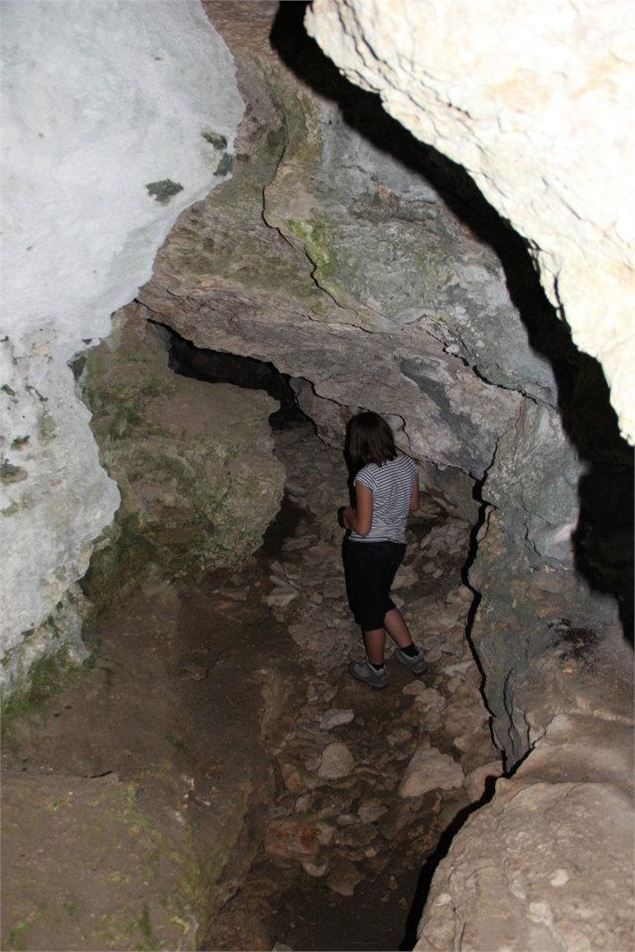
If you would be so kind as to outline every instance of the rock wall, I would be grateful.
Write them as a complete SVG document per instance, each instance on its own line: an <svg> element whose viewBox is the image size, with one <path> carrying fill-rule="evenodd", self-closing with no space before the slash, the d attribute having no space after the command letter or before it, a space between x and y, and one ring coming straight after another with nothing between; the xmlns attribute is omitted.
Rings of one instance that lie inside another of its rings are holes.
<svg viewBox="0 0 635 952"><path fill-rule="evenodd" d="M416 949L437 952L453 949L496 950L588 950L602 948L624 950L632 946L635 911L632 884L632 844L634 836L631 654L622 642L599 652L588 642L564 646L568 676L564 702L569 711L552 719L532 752L510 779L498 780L493 801L470 816L453 841L434 878L421 921Z"/></svg>
<svg viewBox="0 0 635 952"><path fill-rule="evenodd" d="M148 323L139 305L131 305L116 314L112 335L88 353L81 375L82 389L93 414L92 428L99 445L102 462L119 487L122 499L113 530L100 543L99 552L94 553L87 582L91 599L109 606L113 591L120 591L149 573L164 578L196 576L203 568L234 563L259 548L264 532L279 510L285 477L283 466L274 458L269 417L279 404L261 390L248 390L228 384L211 384L175 374L168 366L168 352L158 329Z"/></svg>
<svg viewBox="0 0 635 952"><path fill-rule="evenodd" d="M602 403L602 380L576 351L544 298L521 240L497 217L459 168L431 153L385 115L374 97L351 88L302 34L301 5L282 7L273 25L267 5L210 4L209 10L237 58L239 83L249 111L236 139L235 176L185 215L156 260L153 279L139 293L153 316L199 346L270 360L293 378L299 401L327 441L341 446L346 418L360 406L388 415L401 446L420 461L427 486L476 522L474 494L490 507L470 577L482 598L472 637L485 662L485 690L498 740L510 765L522 757L558 705L557 688L531 724L529 711L542 688L541 675L531 660L537 653L555 652L563 629L589 624L608 628L616 622L616 604L589 570L579 571L592 530L581 532L580 493L588 525L618 539L629 521L629 509L607 516L600 503L609 478L613 500L628 499L629 453L619 440L607 401L595 420L588 407ZM581 493L584 471L596 473L593 486ZM594 382L583 402L585 375Z"/></svg>
<svg viewBox="0 0 635 952"><path fill-rule="evenodd" d="M623 4L610 3L604 8L560 2L555 14L488 3L489 17L472 4L359 3L318 0L306 16L307 27L346 75L365 89L379 92L384 108L415 134L464 166L484 194L527 238L548 296L565 314L577 344L602 358L624 432L629 433L632 403L624 374L632 342L628 290L629 265L619 179L612 168L629 148L630 136L605 138L609 122L616 125L632 79L620 58ZM630 453L620 441L607 406L600 425L583 379L590 374L599 398L604 386L592 363L577 355L537 295L526 296L507 265L508 286L514 292L534 351L550 361L555 387L528 385L527 365L506 376L474 359L475 370L500 386L511 387L529 398L492 450L481 498L496 509L484 524L471 582L483 597L472 637L484 662L486 699L495 717L494 728L510 764L520 759L533 735L520 700L541 689L531 658L554 645L558 595L561 619L570 626L612 624L616 619L603 592L620 592L623 606L631 601L629 556L623 555L622 582L616 586L599 577L589 551L600 524L613 539L633 521L629 487ZM600 150L606 163L601 190L594 190ZM616 461L621 488L616 491L608 460ZM510 259L500 239L494 242L504 263ZM613 499L609 518L601 496ZM515 360L507 339L500 348ZM558 576L539 583L544 571ZM605 235L607 214L614 229Z"/></svg>
<svg viewBox="0 0 635 952"><path fill-rule="evenodd" d="M181 211L227 177L234 130L244 110L235 83L231 56L196 1L145 0L88 5L77 0L25 3L9 1L2 6L4 75L3 137L6 230L3 241L3 317L0 332L0 507L4 557L0 596L2 666L0 678L6 689L22 678L33 661L71 639L77 648L78 618L70 588L86 571L95 537L111 522L119 500L117 489L100 466L86 407L77 396L68 360L109 332L111 312L131 300L140 284L149 276L153 255ZM46 623L52 612L69 624Z"/></svg>
<svg viewBox="0 0 635 952"><path fill-rule="evenodd" d="M619 440L598 366L569 347L546 310L520 309L527 328L552 327L553 335L531 343L550 360L557 382L557 397L529 392L518 379L511 384L524 395L516 417L500 435L480 489L484 505L469 578L480 599L470 635L484 672L484 693L493 716L493 730L510 768L534 748L510 780L498 782L494 800L467 821L436 872L420 928L419 949L538 949L627 948L632 941L631 851L623 845L632 842L632 651L623 639L611 595L620 595L622 623L632 633L632 461L627 446ZM601 360L623 434L633 441L633 309L632 208L623 172L634 152L633 125L632 12L622 3L561 2L526 6L497 2L380 2L376 0L315 0L306 18L309 31L347 76L366 90L379 93L385 109L415 135L465 167L488 200L526 237L547 295L569 327L576 345Z"/></svg>
<svg viewBox="0 0 635 952"><path fill-rule="evenodd" d="M386 5L380 0L315 0L306 17L307 28L346 76L365 89L379 93L385 109L416 136L466 168L488 200L528 239L547 294L554 306L562 308L577 346L601 360L625 436L635 441L635 390L631 370L635 356L635 337L631 320L635 289L632 249L635 216L627 172L635 155L635 73L632 69L634 12L623 0L602 3L542 0L529 6L492 0L477 4L469 0L441 4L434 0L400 0Z"/></svg>

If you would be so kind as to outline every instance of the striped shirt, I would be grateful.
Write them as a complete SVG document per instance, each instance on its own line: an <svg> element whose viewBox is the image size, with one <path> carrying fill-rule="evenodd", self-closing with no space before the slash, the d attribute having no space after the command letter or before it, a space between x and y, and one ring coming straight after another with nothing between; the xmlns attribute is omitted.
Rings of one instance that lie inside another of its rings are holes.
<svg viewBox="0 0 635 952"><path fill-rule="evenodd" d="M399 452L395 459L381 464L371 463L363 467L357 474L353 484L361 483L372 491L373 497L373 508L371 528L367 536L362 536L351 530L350 540L360 542L392 541L399 543L406 543L406 525L410 502L417 474L417 465L411 458Z"/></svg>

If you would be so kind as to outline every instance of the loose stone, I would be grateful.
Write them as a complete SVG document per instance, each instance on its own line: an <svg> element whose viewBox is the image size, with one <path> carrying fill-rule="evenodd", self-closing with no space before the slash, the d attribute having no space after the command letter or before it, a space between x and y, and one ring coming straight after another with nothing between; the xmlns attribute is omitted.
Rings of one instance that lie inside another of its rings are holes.
<svg viewBox="0 0 635 952"><path fill-rule="evenodd" d="M360 805L358 811L358 816L363 823L370 824L375 822L388 811L386 807L379 799L366 799Z"/></svg>
<svg viewBox="0 0 635 952"><path fill-rule="evenodd" d="M437 789L449 790L462 786L464 778L463 771L459 764L455 762L451 756L441 753L437 748L419 748L412 757L407 767L399 787L399 795L404 798L417 797L429 791Z"/></svg>
<svg viewBox="0 0 635 952"><path fill-rule="evenodd" d="M320 718L319 723L322 729L327 731L339 726L349 723L354 719L354 711L350 709L338 709L334 708L326 711L324 715Z"/></svg>
<svg viewBox="0 0 635 952"><path fill-rule="evenodd" d="M284 859L297 859L301 860L317 856L320 848L317 825L305 817L287 817L271 821L266 828L264 842L266 852L271 856Z"/></svg>
<svg viewBox="0 0 635 952"><path fill-rule="evenodd" d="M357 868L353 863L346 860L338 860L327 880L327 884L332 891L344 896L352 896L362 877Z"/></svg>
<svg viewBox="0 0 635 952"><path fill-rule="evenodd" d="M339 779L346 776L351 773L355 766L355 761L350 751L346 745L341 743L334 743L327 746L323 751L320 765L318 769L318 776L324 779Z"/></svg>

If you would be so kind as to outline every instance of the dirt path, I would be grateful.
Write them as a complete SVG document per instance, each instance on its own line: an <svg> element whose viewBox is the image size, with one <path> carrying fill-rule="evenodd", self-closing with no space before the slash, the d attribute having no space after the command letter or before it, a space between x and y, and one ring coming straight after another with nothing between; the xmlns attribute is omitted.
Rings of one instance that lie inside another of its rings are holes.
<svg viewBox="0 0 635 952"><path fill-rule="evenodd" d="M466 556L469 526L449 519L432 500L428 500L411 526L408 555L396 581L396 592L431 665L428 674L417 680L394 661L388 661L389 690L376 693L349 678L345 663L361 651L360 637L347 609L341 562L341 534L333 519L333 501L346 476L340 456L317 443L309 430L296 429L278 434L277 451L286 466L300 519L271 564L273 589L267 600L296 643L306 681L306 695L281 743L272 752L276 760L279 790L267 816L264 839L248 877L215 922L207 937L206 948L270 948L274 942L296 949L396 949L413 940L417 916L410 916L421 867L455 816L483 794L486 776L499 772L498 761L486 728L486 714L478 692L479 677L463 634L471 594L461 585L460 572Z"/></svg>
<svg viewBox="0 0 635 952"><path fill-rule="evenodd" d="M451 521L431 500L413 524L408 555L396 584L431 667L420 680L389 660L390 689L377 693L348 679L344 663L360 649L359 635L348 614L340 559L341 533L333 517L347 478L340 455L324 447L307 424L278 432L276 441L291 493L258 554L239 572L225 570L208 575L197 587L150 582L102 617L95 633L94 663L41 707L14 721L3 749L4 844L3 947L13 949L271 948L274 944L299 949L397 948L403 939L419 870L453 817L481 795L485 776L498 770L478 689L479 677L462 634L470 597L459 581L468 537L468 525Z"/></svg>

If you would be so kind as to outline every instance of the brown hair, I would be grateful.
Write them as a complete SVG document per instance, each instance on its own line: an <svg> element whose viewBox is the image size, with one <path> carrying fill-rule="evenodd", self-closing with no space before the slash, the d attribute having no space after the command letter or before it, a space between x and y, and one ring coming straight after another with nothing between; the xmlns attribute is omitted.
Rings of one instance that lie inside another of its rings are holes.
<svg viewBox="0 0 635 952"><path fill-rule="evenodd" d="M396 458L397 452L392 431L388 423L379 414L369 411L365 411L357 414L350 419L347 425L346 442L346 453L352 471L356 473L364 466L370 463L380 464Z"/></svg>

